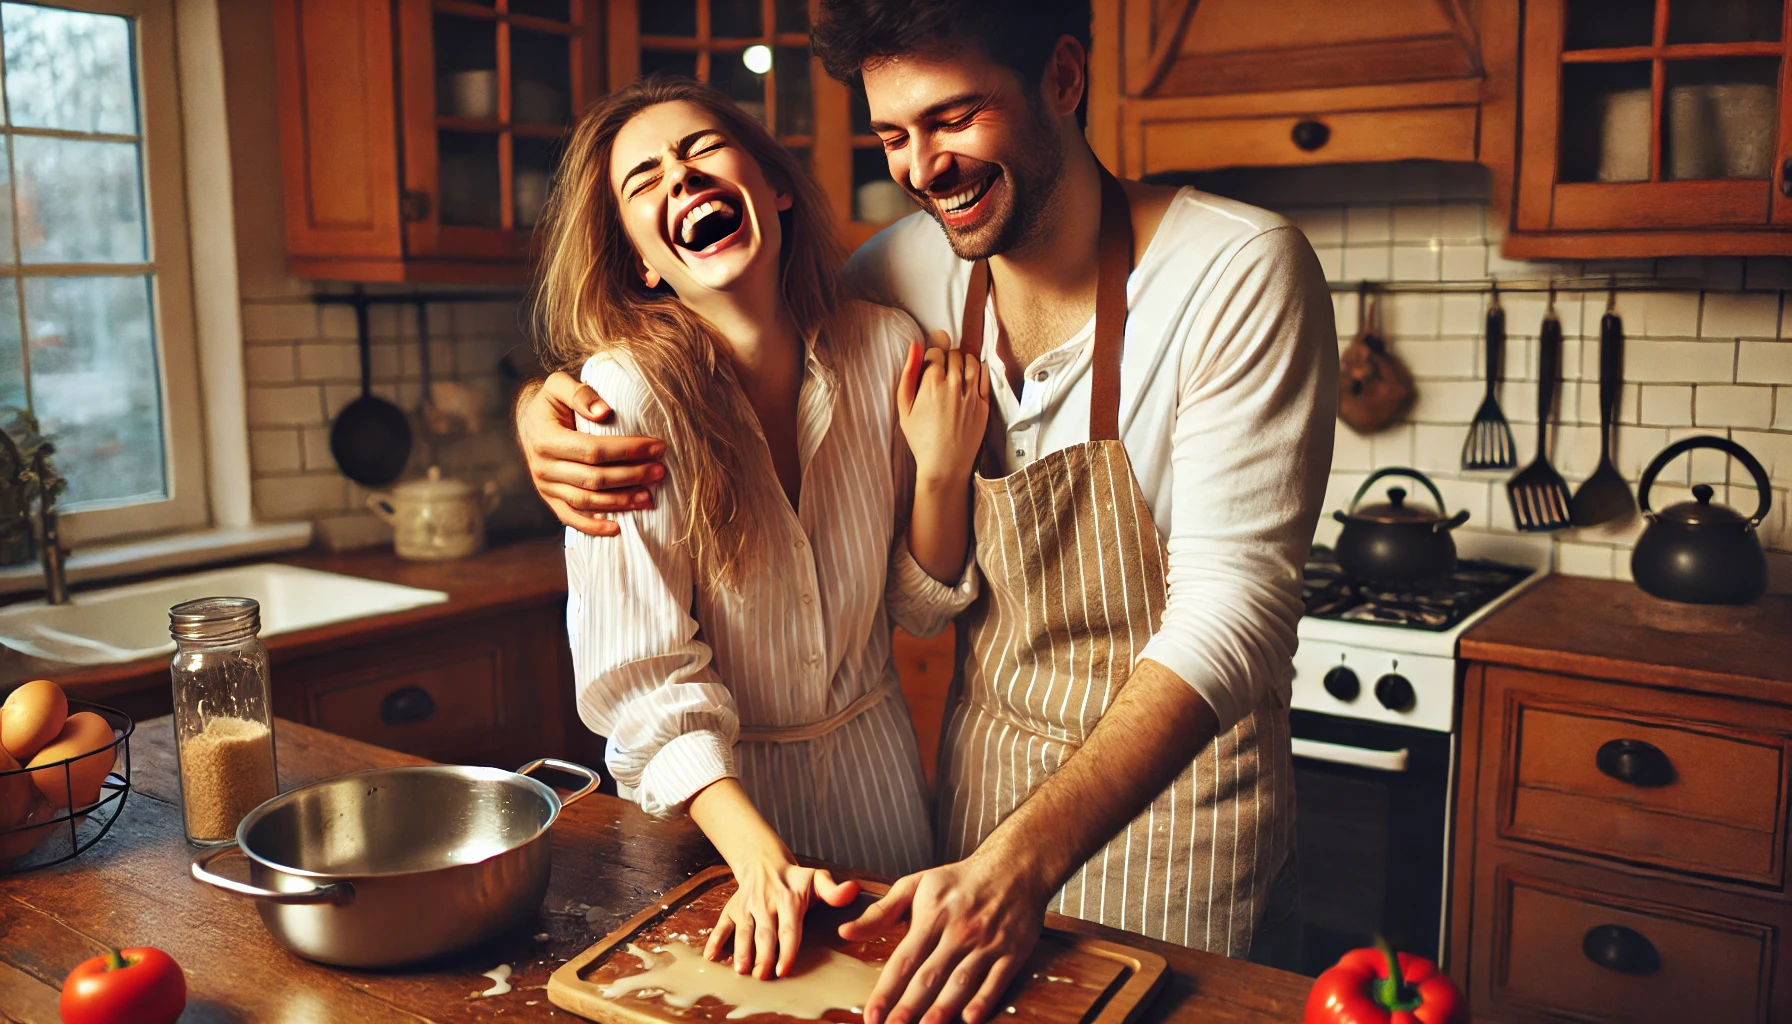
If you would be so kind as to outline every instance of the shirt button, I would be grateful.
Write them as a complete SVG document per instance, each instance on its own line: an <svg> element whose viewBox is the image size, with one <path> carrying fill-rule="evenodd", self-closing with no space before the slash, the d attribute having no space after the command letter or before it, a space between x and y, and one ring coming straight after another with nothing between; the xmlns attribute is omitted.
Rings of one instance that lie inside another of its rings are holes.
<svg viewBox="0 0 1792 1024"><path fill-rule="evenodd" d="M1043 382L1047 380L1049 375L1047 371L1040 371L1035 375L1035 380L1039 382Z"/></svg>
<svg viewBox="0 0 1792 1024"><path fill-rule="evenodd" d="M801 601L806 605L813 603L813 595L804 592L801 596Z"/></svg>
<svg viewBox="0 0 1792 1024"><path fill-rule="evenodd" d="M820 660L819 655L812 653L806 657L807 663L811 665L817 664Z"/></svg>
<svg viewBox="0 0 1792 1024"><path fill-rule="evenodd" d="M793 549L801 551L805 546L805 541L801 539L798 539L793 542Z"/></svg>
<svg viewBox="0 0 1792 1024"><path fill-rule="evenodd" d="M1024 458L1026 454L1025 448L1016 448L1014 451L1014 455L1018 458Z"/></svg>

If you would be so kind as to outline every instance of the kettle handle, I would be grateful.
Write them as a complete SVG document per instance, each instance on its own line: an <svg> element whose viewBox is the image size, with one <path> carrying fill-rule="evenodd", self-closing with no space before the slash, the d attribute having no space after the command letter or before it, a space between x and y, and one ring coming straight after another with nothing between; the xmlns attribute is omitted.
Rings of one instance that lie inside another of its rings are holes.
<svg viewBox="0 0 1792 1024"><path fill-rule="evenodd" d="M1642 513L1650 516L1653 512L1649 500L1649 492L1660 470L1679 455L1694 449L1709 448L1725 452L1743 465L1750 473L1756 485L1759 498L1758 508L1749 520L1750 526L1757 526L1770 511L1772 496L1770 480L1763 467L1748 450L1728 438L1709 435L1701 435L1683 439L1668 446L1655 457L1644 471L1638 486L1638 502Z"/></svg>
<svg viewBox="0 0 1792 1024"><path fill-rule="evenodd" d="M1364 496L1373 484L1379 480L1390 476L1404 477L1422 483L1434 500L1440 516L1448 518L1449 514L1441 494L1430 479L1422 473L1414 469L1399 467L1386 467L1371 474L1362 484L1351 500L1346 514L1354 514ZM1462 518L1466 519L1466 511Z"/></svg>
<svg viewBox="0 0 1792 1024"><path fill-rule="evenodd" d="M397 526L397 512L391 502L391 495L381 492L377 492L366 495L365 505L379 519L388 525Z"/></svg>

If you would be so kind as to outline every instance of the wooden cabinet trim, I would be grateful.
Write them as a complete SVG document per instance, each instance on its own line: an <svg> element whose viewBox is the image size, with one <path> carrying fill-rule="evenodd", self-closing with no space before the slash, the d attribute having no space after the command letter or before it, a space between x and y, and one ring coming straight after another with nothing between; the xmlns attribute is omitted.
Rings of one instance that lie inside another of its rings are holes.
<svg viewBox="0 0 1792 1024"><path fill-rule="evenodd" d="M1330 139L1318 151L1306 152L1292 142L1292 130L1303 118L1292 116L1222 118L1218 119L1146 122L1129 132L1128 168L1142 174L1242 166L1285 166L1427 158L1473 161L1479 112L1473 105L1400 110L1339 112L1314 117L1331 130Z"/></svg>
<svg viewBox="0 0 1792 1024"><path fill-rule="evenodd" d="M1712 229L1730 227L1765 226L1769 217L1771 183L1765 180L1704 180L1624 183L1571 182L1554 184L1550 227L1567 231L1608 229L1615 225L1644 230L1670 228Z"/></svg>

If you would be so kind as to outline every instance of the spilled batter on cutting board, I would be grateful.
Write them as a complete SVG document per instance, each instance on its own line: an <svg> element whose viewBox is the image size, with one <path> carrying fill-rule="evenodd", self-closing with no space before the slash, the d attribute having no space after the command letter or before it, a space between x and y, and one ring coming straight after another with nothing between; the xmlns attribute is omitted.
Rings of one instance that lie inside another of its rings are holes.
<svg viewBox="0 0 1792 1024"><path fill-rule="evenodd" d="M673 941L648 952L630 942L625 950L650 966L646 970L597 987L606 1000L628 995L655 996L673 1008L689 1008L707 996L733 1008L725 1015L730 1020L768 1013L817 1021L828 1010L843 1009L859 1013L879 978L880 968L830 948L805 945L785 977L769 980L736 974L731 963L705 960L701 948Z"/></svg>

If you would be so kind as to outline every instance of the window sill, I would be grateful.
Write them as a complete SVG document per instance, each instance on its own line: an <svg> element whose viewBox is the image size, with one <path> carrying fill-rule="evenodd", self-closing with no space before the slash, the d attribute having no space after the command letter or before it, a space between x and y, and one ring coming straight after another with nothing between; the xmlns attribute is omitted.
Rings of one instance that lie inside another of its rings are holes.
<svg viewBox="0 0 1792 1024"><path fill-rule="evenodd" d="M313 527L309 521L230 528L218 528L117 543L87 545L67 556L66 575L70 586L126 578L171 569L196 567L259 555L298 550L310 545ZM39 561L0 568L0 596L42 591L43 575Z"/></svg>

